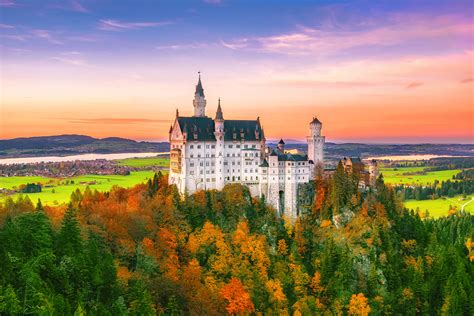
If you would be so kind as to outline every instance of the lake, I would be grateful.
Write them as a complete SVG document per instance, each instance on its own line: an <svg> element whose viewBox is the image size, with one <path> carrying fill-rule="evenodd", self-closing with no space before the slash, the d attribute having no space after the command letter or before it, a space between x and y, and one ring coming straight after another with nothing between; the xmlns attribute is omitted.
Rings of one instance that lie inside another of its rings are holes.
<svg viewBox="0 0 474 316"><path fill-rule="evenodd" d="M83 154L67 156L56 156L34 157L8 158L0 159L0 165L15 164L23 164L45 162L59 162L70 161L83 160L81 161L103 159L108 160L116 160L128 158L136 158L153 157L158 155L162 155L169 154L169 152L152 152L148 153L125 153L103 154Z"/></svg>
<svg viewBox="0 0 474 316"><path fill-rule="evenodd" d="M410 161L425 160L429 160L435 158L441 158L462 157L468 157L466 156L462 156L442 155L426 154L423 154L419 155L399 155L371 157L366 158L363 160L373 160L371 159L379 160L400 161Z"/></svg>

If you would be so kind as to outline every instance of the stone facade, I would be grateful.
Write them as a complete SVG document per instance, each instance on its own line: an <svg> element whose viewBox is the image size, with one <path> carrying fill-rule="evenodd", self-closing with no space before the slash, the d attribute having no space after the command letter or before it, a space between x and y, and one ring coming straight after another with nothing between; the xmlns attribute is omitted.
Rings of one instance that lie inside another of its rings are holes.
<svg viewBox="0 0 474 316"><path fill-rule="evenodd" d="M282 139L275 149L267 148L264 131L259 118L252 120L225 120L220 101L214 119L206 116L206 103L201 78L199 77L193 102L195 116L189 117L180 116L178 111L169 132L170 150L170 162L169 183L176 185L181 194L191 194L198 190L216 189L221 190L226 184L237 183L248 186L252 196L264 196L268 202L277 210L278 214L293 219L299 215L297 197L299 185L307 183L312 179L315 167L324 163L324 146L325 138L321 135L322 123L315 117L310 123L310 135L307 139L308 143L308 154L290 153L285 150L285 144Z"/></svg>

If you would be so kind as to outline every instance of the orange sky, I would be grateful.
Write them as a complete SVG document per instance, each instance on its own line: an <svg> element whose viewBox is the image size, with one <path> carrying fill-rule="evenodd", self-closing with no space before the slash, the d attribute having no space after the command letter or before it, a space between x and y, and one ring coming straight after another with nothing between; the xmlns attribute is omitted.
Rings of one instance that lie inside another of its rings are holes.
<svg viewBox="0 0 474 316"><path fill-rule="evenodd" d="M64 25L24 26L28 22L6 10L5 23L0 24L2 34L0 84L0 138L7 138L63 134L84 134L96 137L118 136L140 140L165 140L177 106L182 115L192 115L192 101L198 70L202 70L202 79L208 104L206 115L214 116L218 98L221 98L225 119L261 118L268 139L280 138L303 139L307 135L308 123L314 115L323 122L323 132L329 141L414 143L421 142L474 143L474 55L472 45L473 23L454 5L448 13L445 8L429 11L411 12L390 8L370 16L354 13L347 19L347 10L329 6L321 9L320 15L325 18L330 11L331 19L319 25L311 25L302 12L284 26L256 25L248 30L243 26L234 30L232 22L216 21L222 28L203 29L186 39L187 25L180 20L168 23L101 21L97 24L89 12L71 12L90 22L88 28L74 24L74 33ZM41 18L37 23L53 23L57 15L47 21ZM202 25L191 23L193 32ZM242 14L250 14L247 8L242 8ZM338 14L346 18L336 22ZM214 10L225 10L224 4Z"/></svg>

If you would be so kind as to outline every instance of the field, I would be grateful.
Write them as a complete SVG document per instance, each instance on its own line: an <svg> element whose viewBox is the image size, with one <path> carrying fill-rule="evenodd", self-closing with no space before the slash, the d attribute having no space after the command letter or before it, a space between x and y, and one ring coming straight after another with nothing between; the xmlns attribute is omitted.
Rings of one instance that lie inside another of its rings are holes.
<svg viewBox="0 0 474 316"><path fill-rule="evenodd" d="M1 178L0 183L0 187L11 189L22 184L31 183L43 183L43 187L42 192L26 194L35 203L39 198L45 204L54 205L68 202L72 192L79 188L82 192L88 185L91 190L108 191L115 185L127 188L146 181L154 175L154 171L139 171L133 172L128 176L116 175L89 175L74 177L66 179L55 179L40 177L15 177ZM2 195L0 198L0 203L7 197ZM10 197L15 198L20 194L15 194Z"/></svg>
<svg viewBox="0 0 474 316"><path fill-rule="evenodd" d="M438 171L426 172L426 174L415 174L413 173L422 172L426 167L405 167L403 168L380 168L380 173L382 173L384 178L385 183L394 185L399 184L413 184L422 185L433 184L435 180L441 181L452 180L453 176L462 171L458 169L454 170L446 170Z"/></svg>
<svg viewBox="0 0 474 316"><path fill-rule="evenodd" d="M169 165L169 158L161 157L151 157L147 158L131 158L119 160L116 162L120 165L124 165L125 166L141 168L157 166L164 167L168 167Z"/></svg>
<svg viewBox="0 0 474 316"><path fill-rule="evenodd" d="M466 200L462 198L461 194L452 198L441 198L434 200L423 200L419 201L413 200L409 200L405 202L405 206L409 209L414 209L415 211L418 207L421 213L423 213L428 209L430 216L436 218L447 215L451 205L451 207L456 207L457 210L461 210L462 205L468 202L474 198L474 195L467 196ZM474 214L474 201L465 206L464 211Z"/></svg>

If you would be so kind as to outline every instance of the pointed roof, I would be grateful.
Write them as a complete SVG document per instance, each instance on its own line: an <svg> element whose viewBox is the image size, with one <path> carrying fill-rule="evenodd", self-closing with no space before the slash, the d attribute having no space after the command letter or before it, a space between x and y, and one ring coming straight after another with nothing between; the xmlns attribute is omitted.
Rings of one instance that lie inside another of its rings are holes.
<svg viewBox="0 0 474 316"><path fill-rule="evenodd" d="M282 140L284 139L280 139L280 140L278 144L280 144L284 145L286 143Z"/></svg>
<svg viewBox="0 0 474 316"><path fill-rule="evenodd" d="M311 124L322 124L317 117L313 117L313 121L312 119Z"/></svg>
<svg viewBox="0 0 474 316"><path fill-rule="evenodd" d="M196 85L196 89L195 94L199 94L197 95L204 97L204 90L202 86L200 74L200 73L199 71L199 75L198 84Z"/></svg>
<svg viewBox="0 0 474 316"><path fill-rule="evenodd" d="M264 159L262 163L261 163L259 167L269 167L269 165L266 159Z"/></svg>
<svg viewBox="0 0 474 316"><path fill-rule="evenodd" d="M221 108L220 99L219 97L218 104L218 108L217 108L215 120L222 120L220 121L224 120L223 115L222 109Z"/></svg>

